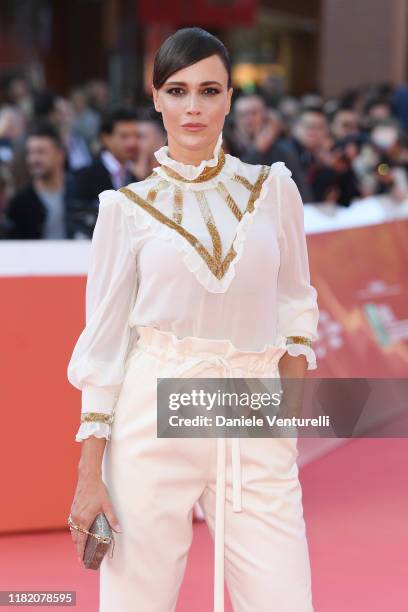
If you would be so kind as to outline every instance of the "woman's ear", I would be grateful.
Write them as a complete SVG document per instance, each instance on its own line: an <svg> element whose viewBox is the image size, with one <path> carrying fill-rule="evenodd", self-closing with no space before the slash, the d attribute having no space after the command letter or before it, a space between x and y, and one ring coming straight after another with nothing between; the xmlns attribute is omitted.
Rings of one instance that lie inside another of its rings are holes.
<svg viewBox="0 0 408 612"><path fill-rule="evenodd" d="M231 86L228 91L228 98L226 115L228 115L230 113L231 107L231 102L233 93L233 89Z"/></svg>
<svg viewBox="0 0 408 612"><path fill-rule="evenodd" d="M159 101L158 91L152 84L152 93L155 110L158 112L161 112Z"/></svg>

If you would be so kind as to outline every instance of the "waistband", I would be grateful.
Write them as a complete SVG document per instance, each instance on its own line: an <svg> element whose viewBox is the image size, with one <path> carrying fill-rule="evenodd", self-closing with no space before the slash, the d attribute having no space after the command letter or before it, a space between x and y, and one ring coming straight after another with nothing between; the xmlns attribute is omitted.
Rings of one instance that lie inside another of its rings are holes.
<svg viewBox="0 0 408 612"><path fill-rule="evenodd" d="M148 326L137 326L138 337L137 346L175 360L178 365L172 373L172 377L198 377L210 373L208 368L215 370L223 377L247 377L252 375L262 377L277 376L278 362L287 349L266 345L262 351L241 351L228 340L219 340L188 336L179 339L175 334ZM215 511L214 562L214 612L224 612L224 570L226 475L226 457L227 441L225 437L217 437L216 505ZM232 511L242 512L240 437L231 438L232 494Z"/></svg>
<svg viewBox="0 0 408 612"><path fill-rule="evenodd" d="M173 332L165 331L149 326L136 326L138 337L137 346L147 348L158 355L163 355L176 361L183 362L186 367L192 358L201 361L207 361L217 364L223 363L227 368L226 376L247 376L251 374L262 377L275 376L279 360L287 349L267 344L259 351L245 351L238 349L229 339L209 339L201 337L187 336L179 339ZM189 376L194 376L193 372Z"/></svg>

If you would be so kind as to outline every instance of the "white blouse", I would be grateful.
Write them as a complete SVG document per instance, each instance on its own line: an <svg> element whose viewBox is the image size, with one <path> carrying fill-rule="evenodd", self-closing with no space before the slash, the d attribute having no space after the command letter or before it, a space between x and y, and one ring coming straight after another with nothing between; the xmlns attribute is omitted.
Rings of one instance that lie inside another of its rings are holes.
<svg viewBox="0 0 408 612"><path fill-rule="evenodd" d="M304 230L303 203L290 171L282 161L269 166L252 165L223 152L221 132L212 157L196 166L183 164L169 157L167 145L154 152L159 164L145 180L131 184L121 190L105 190L99 195L100 205L91 245L91 256L86 289L86 325L75 346L68 367L68 381L82 392L81 424L75 439L79 442L90 435L110 438L110 416L119 395L127 356L137 340L136 326L145 325L172 332L180 338L187 336L230 340L239 350L262 351L268 345L284 348L293 356L305 354L309 369L316 369L316 358L311 342L317 339L318 310L316 289L310 284L308 256ZM100 420L86 421L86 413L102 413Z"/></svg>

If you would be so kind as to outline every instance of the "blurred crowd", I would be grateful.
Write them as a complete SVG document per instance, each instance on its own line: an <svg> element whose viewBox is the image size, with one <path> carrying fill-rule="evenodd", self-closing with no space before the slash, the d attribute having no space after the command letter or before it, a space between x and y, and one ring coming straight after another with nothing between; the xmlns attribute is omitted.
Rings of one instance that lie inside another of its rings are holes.
<svg viewBox="0 0 408 612"><path fill-rule="evenodd" d="M66 98L49 89L35 90L24 76L10 74L2 78L0 89L0 239L70 239L91 238L96 220L99 192L145 179L157 163L153 153L167 142L160 114L156 113L150 100L138 107L128 99L120 106L113 103L107 82L95 80L74 88ZM373 195L387 194L397 203L408 199L408 85L395 88L387 84L362 87L328 99L314 93L295 98L287 94L282 79L270 77L263 86L249 92L235 89L231 112L224 125L224 150L252 164L269 164L283 160L289 168L305 203L318 204L328 202L347 208L354 200Z"/></svg>

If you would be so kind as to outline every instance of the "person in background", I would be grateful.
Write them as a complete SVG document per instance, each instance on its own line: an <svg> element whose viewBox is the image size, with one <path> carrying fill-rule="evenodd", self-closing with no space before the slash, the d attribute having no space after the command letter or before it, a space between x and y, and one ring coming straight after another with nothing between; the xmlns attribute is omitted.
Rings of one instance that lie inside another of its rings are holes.
<svg viewBox="0 0 408 612"><path fill-rule="evenodd" d="M57 95L52 90L46 90L36 95L35 101L36 118L50 121L58 132L64 146L66 153L66 166L68 171L73 171L86 166L92 163L92 158L85 140L73 129L74 113L72 103L64 98Z"/></svg>
<svg viewBox="0 0 408 612"><path fill-rule="evenodd" d="M285 95L285 80L283 74L270 74L265 78L263 82L260 86L260 93L268 106L273 108L277 108Z"/></svg>
<svg viewBox="0 0 408 612"><path fill-rule="evenodd" d="M76 87L71 92L69 98L73 106L74 116L73 125L73 129L75 132L83 137L89 148L92 152L99 133L101 116L97 111L91 108L88 102L86 91L83 87Z"/></svg>
<svg viewBox="0 0 408 612"><path fill-rule="evenodd" d="M359 115L353 108L340 106L334 113L330 125L330 130L333 136L337 140L341 140L351 136L357 135L359 132Z"/></svg>
<svg viewBox="0 0 408 612"><path fill-rule="evenodd" d="M93 202L97 200L99 193L106 189L118 189L128 183L145 177L138 177L133 175L131 167L132 162L137 159L139 151L139 128L140 112L127 108L120 108L104 116L102 120L100 131L100 138L102 149L98 158L89 166L75 173L76 189L76 195L79 199Z"/></svg>
<svg viewBox="0 0 408 612"><path fill-rule="evenodd" d="M6 239L6 210L11 197L12 197L12 178L9 169L6 164L0 164L0 239Z"/></svg>
<svg viewBox="0 0 408 612"><path fill-rule="evenodd" d="M85 85L85 90L89 106L99 114L104 115L113 110L112 107L111 91L109 85L106 81L99 79L92 79Z"/></svg>
<svg viewBox="0 0 408 612"><path fill-rule="evenodd" d="M352 134L342 139L337 140L326 155L326 164L317 170L314 182L314 193L317 202L331 202L346 207L350 206L354 199L361 197L361 191L359 182L359 178L353 167L354 162L359 153L360 148L363 140L360 134Z"/></svg>
<svg viewBox="0 0 408 612"><path fill-rule="evenodd" d="M15 72L6 76L3 84L4 90L5 102L19 110L23 115L27 121L32 116L33 110L33 104L32 87L27 77L18 72Z"/></svg>
<svg viewBox="0 0 408 612"><path fill-rule="evenodd" d="M20 109L17 106L7 105L0 108L0 164L11 165L14 155L14 151L15 143L19 141L23 137L26 126L26 122L25 117Z"/></svg>
<svg viewBox="0 0 408 612"><path fill-rule="evenodd" d="M32 126L36 126L40 122L49 122L57 132L66 152L65 163L67 172L73 171L92 163L92 158L85 140L73 130L73 110L69 101L59 96L52 89L44 89L34 94L33 111L33 116L27 127L29 132ZM22 189L31 178L26 163L26 133L15 144L11 170L15 181L16 189Z"/></svg>
<svg viewBox="0 0 408 612"><path fill-rule="evenodd" d="M408 161L406 137L398 121L392 118L388 118L374 125L370 133L369 138L356 160L355 165L362 183L364 196L387 194L396 201L404 201L408 196Z"/></svg>
<svg viewBox="0 0 408 612"><path fill-rule="evenodd" d="M6 209L5 228L5 237L11 239L63 239L72 237L72 231L70 213L70 204L67 186L68 178L65 174L65 152L59 134L51 124L46 122L41 122L36 127L31 129L26 142L26 161L31 180L27 186L15 194Z"/></svg>
<svg viewBox="0 0 408 612"><path fill-rule="evenodd" d="M68 169L74 171L88 166L92 163L93 159L85 139L75 130L74 125L75 115L72 103L68 100L58 96L55 102L55 109L56 117L55 124L58 130L64 146L67 156L67 162Z"/></svg>
<svg viewBox="0 0 408 612"><path fill-rule="evenodd" d="M396 88L391 97L390 102L393 116L395 116L399 121L405 131L408 131L408 83L406 83Z"/></svg>
<svg viewBox="0 0 408 612"><path fill-rule="evenodd" d="M140 115L138 123L138 153L135 159L130 162L130 168L134 176L147 177L151 172L153 167L157 165L157 161L153 153L166 144L167 136L160 114L153 113L152 109L140 109Z"/></svg>
<svg viewBox="0 0 408 612"><path fill-rule="evenodd" d="M385 97L375 90L373 91L366 98L361 116L360 127L368 137L371 131L377 124L390 119L392 120L392 111L390 97Z"/></svg>
<svg viewBox="0 0 408 612"><path fill-rule="evenodd" d="M392 110L390 101L388 99L380 98L374 98L376 99L369 100L366 105L365 112L366 116L368 120L368 125L371 126L375 124L376 122L381 121L388 119L392 117Z"/></svg>
<svg viewBox="0 0 408 612"><path fill-rule="evenodd" d="M283 140L282 143L290 153L296 157L305 176L305 182L303 187L302 198L305 202L315 202L320 201L315 192L315 181L318 172L329 165L327 158L328 153L333 143L329 133L327 120L324 111L318 107L308 107L301 110L293 125L291 136Z"/></svg>
<svg viewBox="0 0 408 612"><path fill-rule="evenodd" d="M130 183L144 179L151 171L144 162L139 168L137 162L140 153L139 134L139 123L142 117L140 110L125 108L114 109L103 117L100 130L101 152L97 159L89 166L81 169L73 174L71 195L74 202L75 210L87 220L87 227L82 227L88 238L92 236L99 208L98 196L102 191L110 189L118 189Z"/></svg>
<svg viewBox="0 0 408 612"><path fill-rule="evenodd" d="M325 109L323 108L324 104L324 99L320 93L314 92L308 92L303 95L299 98L300 110L315 110L317 109L321 111Z"/></svg>
<svg viewBox="0 0 408 612"><path fill-rule="evenodd" d="M233 125L230 132L229 139L231 143L230 149L248 163L270 165L277 161L283 161L291 171L294 179L301 193L305 192L305 178L296 156L280 144L281 120L279 113L275 110L267 107L265 102L259 94L244 94L235 101L233 112Z"/></svg>
<svg viewBox="0 0 408 612"><path fill-rule="evenodd" d="M298 99L293 96L285 95L281 100L277 108L280 114L282 127L282 136L286 136L289 132L292 125L299 111L300 107L300 103Z"/></svg>

